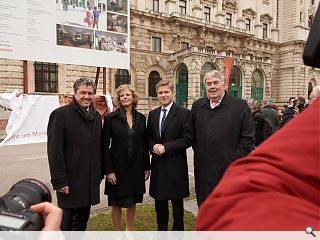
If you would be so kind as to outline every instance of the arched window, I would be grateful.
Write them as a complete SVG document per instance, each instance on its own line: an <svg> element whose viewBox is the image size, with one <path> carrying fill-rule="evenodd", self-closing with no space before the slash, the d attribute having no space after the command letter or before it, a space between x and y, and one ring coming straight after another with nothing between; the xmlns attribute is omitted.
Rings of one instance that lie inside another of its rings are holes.
<svg viewBox="0 0 320 240"><path fill-rule="evenodd" d="M115 89L117 89L120 85L125 84L130 84L130 78L131 80L128 70L124 69L119 69L116 71L115 78Z"/></svg>
<svg viewBox="0 0 320 240"><path fill-rule="evenodd" d="M263 97L264 79L263 74L260 70L256 69L252 74L251 81L251 97L255 100L260 101L264 98Z"/></svg>
<svg viewBox="0 0 320 240"><path fill-rule="evenodd" d="M214 65L210 63L205 63L202 67L200 73L200 96L205 96L206 93L205 92L204 77L207 72L217 69L218 68Z"/></svg>
<svg viewBox="0 0 320 240"><path fill-rule="evenodd" d="M178 105L186 107L187 106L188 88L188 71L187 66L183 63L178 67L176 75L176 102Z"/></svg>
<svg viewBox="0 0 320 240"><path fill-rule="evenodd" d="M242 97L242 76L241 72L239 68L235 66L233 66L231 70L231 72L229 82L229 95L231 95L237 97Z"/></svg>
<svg viewBox="0 0 320 240"><path fill-rule="evenodd" d="M149 84L149 97L157 97L156 89L156 85L161 79L160 75L157 71L153 71L151 72L150 72L148 80Z"/></svg>

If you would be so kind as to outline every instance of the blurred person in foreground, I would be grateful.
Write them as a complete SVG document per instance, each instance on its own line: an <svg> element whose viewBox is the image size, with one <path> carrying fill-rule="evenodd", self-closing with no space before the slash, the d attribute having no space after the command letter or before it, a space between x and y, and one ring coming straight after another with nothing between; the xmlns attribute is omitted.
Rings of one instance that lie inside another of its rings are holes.
<svg viewBox="0 0 320 240"><path fill-rule="evenodd" d="M122 208L126 208L126 231L134 231L134 220L136 208L136 203L142 203L143 195L145 192L145 181L148 180L150 173L150 162L147 142L146 129L146 119L144 115L136 110L138 102L138 96L133 86L126 85L120 85L116 91L116 99L120 106L118 109L105 117L102 137L104 174L106 174L105 193L108 197L108 204L111 208L112 221L114 230L118 231L121 230L121 226Z"/></svg>
<svg viewBox="0 0 320 240"><path fill-rule="evenodd" d="M230 166L220 183L200 208L196 221L195 230L221 230L225 231L234 230L248 231L252 230L257 231L280 230L293 231L304 230L306 226L312 226L313 230L320 230L320 223L319 219L320 205L319 197L320 193L319 163L320 155L320 130L319 126L320 116L320 100L319 98L302 113L259 146L256 150L246 157L237 161ZM299 136L299 142L306 143L301 147L295 147L297 142L297 136Z"/></svg>
<svg viewBox="0 0 320 240"><path fill-rule="evenodd" d="M47 130L48 136L47 148L49 165L50 166L51 182L55 191L56 189L58 206L63 209L63 214L61 226L61 230L66 231L85 231L89 217L91 206L100 203L100 184L102 175L101 160L100 142L102 126L101 125L101 116L94 108L92 104L92 99L96 89L96 85L92 80L81 78L74 82L74 95L72 103L56 109L50 114Z"/></svg>
<svg viewBox="0 0 320 240"><path fill-rule="evenodd" d="M206 96L195 101L192 106L191 112L194 135L194 141L193 145L194 155L194 164L195 186L197 201L199 207L219 182L225 171L233 161L248 154L253 150L255 141L255 130L253 118L248 105L246 101L232 96L226 92L225 77L224 73L217 70L207 72L204 78L204 82L206 90Z"/></svg>

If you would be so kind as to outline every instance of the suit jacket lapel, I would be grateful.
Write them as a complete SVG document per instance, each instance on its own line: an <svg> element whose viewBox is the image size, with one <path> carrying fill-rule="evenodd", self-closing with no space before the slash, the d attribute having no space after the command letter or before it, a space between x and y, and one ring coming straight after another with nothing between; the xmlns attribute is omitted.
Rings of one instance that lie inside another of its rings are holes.
<svg viewBox="0 0 320 240"><path fill-rule="evenodd" d="M161 136L163 136L163 134L169 122L173 119L177 112L178 108L176 104L174 102L170 109L169 113L168 113L166 118L162 129L162 133ZM160 113L159 114L160 116Z"/></svg>

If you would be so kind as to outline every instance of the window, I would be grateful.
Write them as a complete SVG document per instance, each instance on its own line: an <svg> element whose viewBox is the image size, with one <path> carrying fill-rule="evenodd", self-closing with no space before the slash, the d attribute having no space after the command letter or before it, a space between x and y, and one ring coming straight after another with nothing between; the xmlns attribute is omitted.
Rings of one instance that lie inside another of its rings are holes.
<svg viewBox="0 0 320 240"><path fill-rule="evenodd" d="M226 25L231 26L232 24L232 14L230 13L226 13Z"/></svg>
<svg viewBox="0 0 320 240"><path fill-rule="evenodd" d="M311 4L314 5L314 0L311 0Z"/></svg>
<svg viewBox="0 0 320 240"><path fill-rule="evenodd" d="M257 69L255 69L252 74L251 81L252 81L251 86L251 98L253 98L255 100L260 101L263 99L264 85L264 79L263 75L261 71Z"/></svg>
<svg viewBox="0 0 320 240"><path fill-rule="evenodd" d="M245 25L246 31L251 31L251 19L250 18L246 18L245 21Z"/></svg>
<svg viewBox="0 0 320 240"><path fill-rule="evenodd" d="M268 24L267 23L263 23L263 39L266 39L268 36L267 32L268 30Z"/></svg>
<svg viewBox="0 0 320 240"><path fill-rule="evenodd" d="M58 91L58 65L54 63L35 62L34 64L35 68L35 91L38 92L48 92L57 93Z"/></svg>
<svg viewBox="0 0 320 240"><path fill-rule="evenodd" d="M233 96L240 97L241 99L242 95L242 84L241 86L242 81L242 77L241 72L239 68L235 66L233 66L231 70L231 72L229 82L229 94Z"/></svg>
<svg viewBox="0 0 320 240"><path fill-rule="evenodd" d="M152 71L149 75L149 97L157 97L156 89L156 85L161 79L160 74L156 71Z"/></svg>
<svg viewBox="0 0 320 240"><path fill-rule="evenodd" d="M187 42L181 42L181 50L187 49L189 47L189 43Z"/></svg>
<svg viewBox="0 0 320 240"><path fill-rule="evenodd" d="M159 0L150 0L150 10L152 10L158 12L159 12Z"/></svg>
<svg viewBox="0 0 320 240"><path fill-rule="evenodd" d="M184 0L179 0L179 12L184 15L186 15L186 6L187 2Z"/></svg>
<svg viewBox="0 0 320 240"><path fill-rule="evenodd" d="M125 84L130 84L130 76L128 70L124 69L119 69L116 71L115 78L115 88L117 89L120 85Z"/></svg>
<svg viewBox="0 0 320 240"><path fill-rule="evenodd" d="M161 52L161 38L156 37L152 37L152 51L155 52Z"/></svg>
<svg viewBox="0 0 320 240"><path fill-rule="evenodd" d="M210 11L211 11L210 7L204 7L204 14L205 20L210 21Z"/></svg>

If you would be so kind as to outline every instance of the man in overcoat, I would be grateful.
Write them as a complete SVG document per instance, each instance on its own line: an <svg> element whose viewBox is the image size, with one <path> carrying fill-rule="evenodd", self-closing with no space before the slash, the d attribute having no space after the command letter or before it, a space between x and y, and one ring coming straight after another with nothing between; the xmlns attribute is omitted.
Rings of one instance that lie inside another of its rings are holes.
<svg viewBox="0 0 320 240"><path fill-rule="evenodd" d="M63 209L63 216L61 226L61 230L66 231L85 231L89 217L91 205L100 203L99 188L102 175L101 162L100 142L101 134L101 118L92 105L92 99L97 87L94 82L87 79L81 78L76 80L73 86L74 90L74 96L73 103L56 109L50 115L47 131L48 135L47 150L51 176L51 182L57 195L58 206Z"/></svg>
<svg viewBox="0 0 320 240"><path fill-rule="evenodd" d="M206 74L204 80L206 91L206 96L195 101L193 104L191 112L194 135L194 142L193 146L194 154L194 163L195 187L198 207L200 206L218 183L229 165L235 160L248 154L253 150L255 141L254 136L255 135L254 122L249 108L247 102L241 99L231 96L226 93L225 78L223 73L217 70L212 70Z"/></svg>
<svg viewBox="0 0 320 240"><path fill-rule="evenodd" d="M155 199L155 207L157 219L158 230L168 230L168 221L169 217L168 200L171 200L173 211L173 223L172 230L184 230L184 226L183 215L184 211L182 199L189 196L189 188L187 158L186 149L190 147L193 141L191 119L190 111L177 105L173 102L174 92L174 86L172 82L167 80L162 80L157 83L156 87L157 97L161 106L151 111L149 115L147 127L149 138L149 148L152 154L151 165L150 196Z"/></svg>

